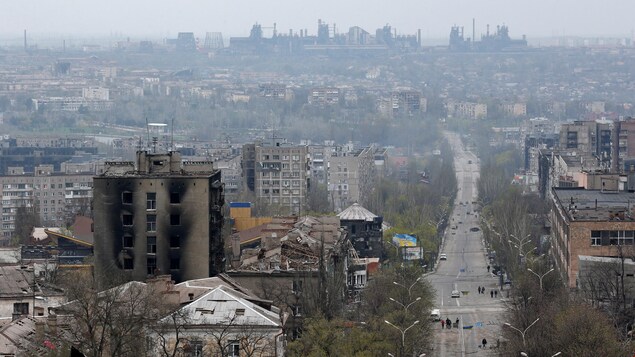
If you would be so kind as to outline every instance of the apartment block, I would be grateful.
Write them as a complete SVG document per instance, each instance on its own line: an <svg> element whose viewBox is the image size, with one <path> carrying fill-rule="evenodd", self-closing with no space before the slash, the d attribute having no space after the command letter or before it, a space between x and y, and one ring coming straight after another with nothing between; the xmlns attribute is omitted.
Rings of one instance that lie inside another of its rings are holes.
<svg viewBox="0 0 635 357"><path fill-rule="evenodd" d="M344 148L340 148L329 157L328 178L328 186L329 198L336 212L340 212L345 208L355 203L362 201L371 191L377 179L375 161L375 153L376 149L373 145L359 150L349 151Z"/></svg>
<svg viewBox="0 0 635 357"><path fill-rule="evenodd" d="M214 169L211 161L182 161L179 152L157 153L138 151L136 162L108 162L103 174L94 177L94 212L95 268L96 276L101 277L111 274L126 274L131 280L144 280L149 276L169 273L176 282L213 276L224 270L224 255L221 231L223 223L222 207L225 203L220 171Z"/></svg>
<svg viewBox="0 0 635 357"><path fill-rule="evenodd" d="M87 172L68 174L61 172L54 171L53 165L41 165L36 167L34 172L25 172L24 167L9 167L9 175L0 176L0 183L2 198L2 238L8 240L13 236L16 226L16 217L19 207L25 207L36 210L39 215L41 224L45 226L57 226L64 225L68 219L78 212L89 214L91 205L93 178L94 173Z"/></svg>
<svg viewBox="0 0 635 357"><path fill-rule="evenodd" d="M461 118L472 119L481 119L487 117L487 105L483 103L463 102L459 102L451 101L446 103L446 107L448 115Z"/></svg>
<svg viewBox="0 0 635 357"><path fill-rule="evenodd" d="M596 121L579 121L563 124L560 129L560 147L574 152L578 155L586 154L594 156L601 166L615 170L617 169L617 161L613 160L617 155L617 146L614 153L612 143L617 136L615 131L616 127L612 121L604 120L598 120Z"/></svg>
<svg viewBox="0 0 635 357"><path fill-rule="evenodd" d="M243 173L246 187L254 192L257 198L269 204L279 205L284 208L288 208L288 213L295 214L299 213L306 204L307 194L309 185L308 166L308 147L304 145L292 145L280 140L275 139L270 142L264 143L247 144L243 146Z"/></svg>
<svg viewBox="0 0 635 357"><path fill-rule="evenodd" d="M335 87L319 87L311 89L308 98L308 103L311 104L323 105L338 104L340 100L340 89Z"/></svg>

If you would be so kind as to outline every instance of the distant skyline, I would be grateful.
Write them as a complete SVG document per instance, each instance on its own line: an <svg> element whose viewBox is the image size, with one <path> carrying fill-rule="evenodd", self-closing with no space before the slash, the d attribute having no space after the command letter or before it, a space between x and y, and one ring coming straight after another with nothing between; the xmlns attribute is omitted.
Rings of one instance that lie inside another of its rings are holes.
<svg viewBox="0 0 635 357"><path fill-rule="evenodd" d="M451 25L464 26L466 38L472 36L472 19L476 19L476 38L485 33L487 23L492 33L498 25L509 25L511 38L521 38L523 34L530 38L568 36L609 37L631 38L635 25L631 20L635 10L635 1L629 0L408 0L320 0L316 1L294 0L218 0L112 0L106 1L82 0L22 0L3 2L0 14L0 36L5 39L21 39L25 29L30 37L129 37L133 39L152 39L175 37L178 32L194 32L196 37L204 38L206 32L222 32L227 45L230 36L247 36L253 24L262 24L266 38L271 36L272 30L268 28L275 22L279 33L298 32L307 28L309 35L316 35L318 19L335 26L338 33L343 33L353 26L360 26L373 35L376 29L388 24L400 34L414 34L421 28L423 38L448 38Z"/></svg>

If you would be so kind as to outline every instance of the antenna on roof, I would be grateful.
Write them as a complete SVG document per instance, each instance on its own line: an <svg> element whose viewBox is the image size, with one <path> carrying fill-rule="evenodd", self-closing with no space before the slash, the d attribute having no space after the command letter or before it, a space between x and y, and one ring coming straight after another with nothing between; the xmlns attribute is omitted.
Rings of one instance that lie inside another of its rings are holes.
<svg viewBox="0 0 635 357"><path fill-rule="evenodd" d="M146 124L147 138L146 145L149 145L150 143L150 138L148 118L146 116L145 118Z"/></svg>
<svg viewBox="0 0 635 357"><path fill-rule="evenodd" d="M174 151L174 120L175 118L173 114L172 118L171 127L171 139L170 148L169 152Z"/></svg>

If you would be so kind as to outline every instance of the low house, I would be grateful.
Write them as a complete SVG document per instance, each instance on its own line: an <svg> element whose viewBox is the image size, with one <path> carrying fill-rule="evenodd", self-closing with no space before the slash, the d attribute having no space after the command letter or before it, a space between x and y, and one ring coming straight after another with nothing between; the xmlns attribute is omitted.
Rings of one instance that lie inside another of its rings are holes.
<svg viewBox="0 0 635 357"><path fill-rule="evenodd" d="M243 293L221 283L173 313L158 320L148 337L153 349L147 352L155 356L162 351L181 352L188 356L210 356L214 355L236 357L248 355L269 356L284 356L283 318L279 310L266 301ZM199 290L207 288L199 286Z"/></svg>
<svg viewBox="0 0 635 357"><path fill-rule="evenodd" d="M66 301L63 291L37 281L35 275L33 268L27 266L15 265L8 266L0 266L0 318L15 320L24 316L44 316L48 313L48 308L58 306Z"/></svg>
<svg viewBox="0 0 635 357"><path fill-rule="evenodd" d="M146 282L133 281L99 292L78 283L77 289L69 288L69 295L75 298L68 303L51 310L58 327L57 338L50 340L58 347L72 347L83 353L123 356L155 355L196 356L218 355L229 356L259 355L264 356L283 356L283 326L286 316L268 300L261 299L242 287L225 275L187 281L175 285L169 275L159 276Z"/></svg>

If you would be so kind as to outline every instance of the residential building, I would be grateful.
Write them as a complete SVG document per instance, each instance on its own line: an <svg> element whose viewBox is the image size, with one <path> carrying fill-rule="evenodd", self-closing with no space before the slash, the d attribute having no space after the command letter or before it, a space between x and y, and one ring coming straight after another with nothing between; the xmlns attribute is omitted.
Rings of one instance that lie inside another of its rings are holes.
<svg viewBox="0 0 635 357"><path fill-rule="evenodd" d="M285 337L283 333L283 326L287 316L269 301L258 297L223 274L217 277L187 281L174 286L172 290L179 292L182 306L173 314L158 320L148 337L148 341L156 341L148 352L155 356L161 353L159 339L166 341L166 349L171 352L177 347L177 337L181 339L181 347L188 345L191 356L212 356L219 355L231 357L238 357L248 355L270 356L280 357L284 356ZM182 329L178 335L173 326L173 315L182 317Z"/></svg>
<svg viewBox="0 0 635 357"><path fill-rule="evenodd" d="M310 90L308 98L308 103L318 105L325 105L338 104L340 100L340 89L335 87L318 87Z"/></svg>
<svg viewBox="0 0 635 357"><path fill-rule="evenodd" d="M308 169L308 149L306 145L292 145L278 139L274 139L269 143L263 143L247 144L243 146L243 173L246 187L254 192L257 198L268 204L277 205L289 210L286 213L296 214L301 212L306 203L309 184Z"/></svg>
<svg viewBox="0 0 635 357"><path fill-rule="evenodd" d="M220 171L213 169L212 161L191 162L182 160L179 152L157 153L138 151L136 162L108 162L103 174L94 177L94 210L95 270L97 275L126 273L130 279L141 281L158 273L170 274L176 282L213 276L224 270L224 256L221 228L223 224L222 207L225 203Z"/></svg>
<svg viewBox="0 0 635 357"><path fill-rule="evenodd" d="M427 103L425 98L422 97L421 92L413 90L398 90L392 93L391 100L392 102L393 114L401 113L410 114L417 112L425 112Z"/></svg>
<svg viewBox="0 0 635 357"><path fill-rule="evenodd" d="M580 256L609 257L617 258L624 249L635 250L635 220L632 203L635 202L635 193L612 190L586 190L582 188L553 188L552 193L550 219L552 228L551 239L551 254L566 284L571 288L575 288L580 268Z"/></svg>
<svg viewBox="0 0 635 357"><path fill-rule="evenodd" d="M614 171L617 169L617 161L613 159L617 158L617 146L612 144L613 140L617 138L616 127L612 121L604 120L597 120L595 121L579 121L563 124L560 129L560 148L574 152L578 155L590 155L596 158L599 164L605 168ZM615 152L612 150L615 146Z"/></svg>
<svg viewBox="0 0 635 357"><path fill-rule="evenodd" d="M349 151L346 146L337 148L329 159L328 168L328 178L327 187L329 195L329 199L335 211L339 212L354 203L360 202L368 196L371 192L377 179L375 160L375 155L376 147L371 145L362 149Z"/></svg>
<svg viewBox="0 0 635 357"><path fill-rule="evenodd" d="M63 291L59 289L52 288L47 285L41 285L36 280L36 274L33 267L28 267L21 265L6 265L0 267L0 272L2 279L0 279L0 318L10 318L14 320L18 319L24 316L43 316L48 315L48 308L58 306L66 301Z"/></svg>
<svg viewBox="0 0 635 357"><path fill-rule="evenodd" d="M9 175L0 176L0 183L2 198L2 238L6 240L12 237L16 228L16 215L21 207L34 210L39 216L41 224L48 226L60 226L65 224L78 213L89 214L92 195L92 184L94 172L84 172L68 174L54 171L54 165L40 165L35 167L34 172L25 172L23 167L8 167Z"/></svg>
<svg viewBox="0 0 635 357"><path fill-rule="evenodd" d="M465 102L453 101L449 101L446 105L447 112L449 116L461 118L472 119L481 119L487 117L487 104L481 103Z"/></svg>

